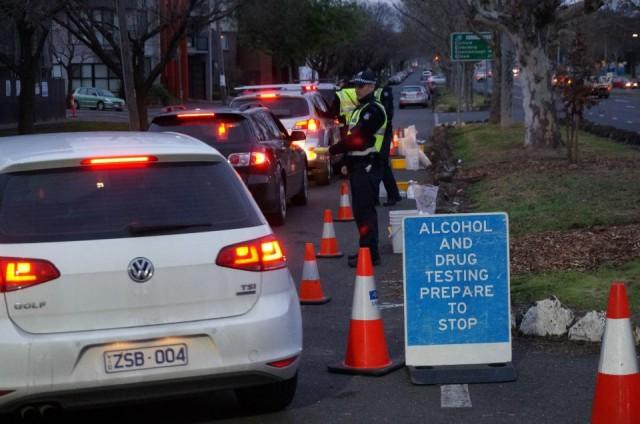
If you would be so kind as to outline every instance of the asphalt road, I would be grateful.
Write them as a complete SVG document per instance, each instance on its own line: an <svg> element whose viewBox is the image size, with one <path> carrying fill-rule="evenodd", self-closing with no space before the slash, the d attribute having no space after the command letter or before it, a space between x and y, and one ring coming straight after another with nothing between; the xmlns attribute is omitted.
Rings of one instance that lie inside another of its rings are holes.
<svg viewBox="0 0 640 424"><path fill-rule="evenodd" d="M591 121L599 124L611 126L621 129L640 132L640 90L623 89L615 88L608 99L600 99L596 105L586 111L585 118ZM514 78L513 103L513 111L512 116L515 121L524 121L524 114L522 106L522 91L519 78ZM484 81L477 82L473 85L475 90L482 93L487 91L491 92L492 86L491 78L488 82ZM477 115L486 118L489 114L482 111L483 115Z"/></svg>
<svg viewBox="0 0 640 424"><path fill-rule="evenodd" d="M487 424L508 423L585 423L589 421L599 351L599 347L558 341L545 341L515 336L513 342L513 361L518 373L517 382L498 384L472 384L454 389L468 392L469 398L461 408L448 403L446 393L452 387L411 385L405 368L382 377L351 376L328 373L326 367L328 363L344 359L354 284L354 270L347 267L346 258L317 260L324 290L333 299L328 304L319 306L303 306L304 345L298 390L292 405L286 410L273 414L253 415L240 409L231 392L220 392L195 398L177 399L131 406L65 413L66 422L110 423L115 422L218 423L469 423ZM330 208L336 210L339 202L339 182L335 181L329 186L311 188L309 204L303 207L291 207L285 226L275 229L275 233L284 243L291 272L296 282L300 282L303 260L303 243L310 241L318 245L321 236L323 209ZM387 237L388 209L381 206L378 210L381 239L382 264L375 269L377 285L388 347L392 357L402 358L404 345L401 255L393 254ZM432 129L434 118L430 109L396 110L396 127L417 124L418 138L426 138ZM356 251L357 243L355 223L335 223L339 244L345 255ZM408 209L414 206L412 200L403 200L396 209Z"/></svg>

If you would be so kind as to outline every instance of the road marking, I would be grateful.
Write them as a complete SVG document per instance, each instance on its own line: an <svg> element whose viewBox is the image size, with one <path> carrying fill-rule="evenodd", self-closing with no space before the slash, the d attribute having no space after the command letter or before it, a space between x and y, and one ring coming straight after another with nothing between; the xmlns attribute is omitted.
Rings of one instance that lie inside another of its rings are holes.
<svg viewBox="0 0 640 424"><path fill-rule="evenodd" d="M616 120L619 118L615 117L612 117L612 120Z"/></svg>
<svg viewBox="0 0 640 424"><path fill-rule="evenodd" d="M627 121L627 124L633 124L633 121L629 121L631 120Z"/></svg>
<svg viewBox="0 0 640 424"><path fill-rule="evenodd" d="M604 114L599 114L599 118L600 116L601 118L605 116Z"/></svg>
<svg viewBox="0 0 640 424"><path fill-rule="evenodd" d="M434 126L437 127L439 126L439 121L438 114L436 113L434 113Z"/></svg>
<svg viewBox="0 0 640 424"><path fill-rule="evenodd" d="M630 109L635 109L635 106L627 105L629 106L625 106L625 108Z"/></svg>
<svg viewBox="0 0 640 424"><path fill-rule="evenodd" d="M405 305L402 303L389 303L385 302L383 303L379 303L378 305L378 309L382 310L402 307Z"/></svg>
<svg viewBox="0 0 640 424"><path fill-rule="evenodd" d="M627 100L618 99L614 99L614 102L621 103L629 103L629 101Z"/></svg>
<svg viewBox="0 0 640 424"><path fill-rule="evenodd" d="M472 407L470 396L467 384L456 384L452 385L441 385L441 408L468 408Z"/></svg>

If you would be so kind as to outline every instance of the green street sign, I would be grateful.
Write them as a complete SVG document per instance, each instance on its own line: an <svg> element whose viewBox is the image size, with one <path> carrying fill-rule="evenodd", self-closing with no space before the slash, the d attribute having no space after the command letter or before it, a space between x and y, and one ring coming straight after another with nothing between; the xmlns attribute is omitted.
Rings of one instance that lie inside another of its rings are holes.
<svg viewBox="0 0 640 424"><path fill-rule="evenodd" d="M492 51L489 43L492 37L492 32L486 32L475 33L469 32L458 32L450 34L451 60L454 61L478 61L491 59L492 55Z"/></svg>

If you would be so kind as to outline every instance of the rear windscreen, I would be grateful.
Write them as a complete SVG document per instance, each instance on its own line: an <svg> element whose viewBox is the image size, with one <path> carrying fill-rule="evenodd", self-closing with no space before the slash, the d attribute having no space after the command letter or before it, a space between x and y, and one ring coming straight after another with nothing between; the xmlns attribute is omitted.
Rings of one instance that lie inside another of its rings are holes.
<svg viewBox="0 0 640 424"><path fill-rule="evenodd" d="M117 238L145 235L168 234L223 230L261 225L262 220L251 202L241 181L231 167L224 162L208 163L188 163L158 164L146 167L101 169L91 168L73 168L15 173L0 175L0 243L19 243Z"/></svg>
<svg viewBox="0 0 640 424"><path fill-rule="evenodd" d="M285 97L263 98L255 97L257 98L246 98L233 100L230 106L233 108L238 108L246 104L254 104L259 103L269 109L278 119L285 119L295 117L306 116L310 114L308 103L304 98Z"/></svg>
<svg viewBox="0 0 640 424"><path fill-rule="evenodd" d="M218 147L230 144L244 144L249 142L249 135L246 127L247 123L245 119L236 117L196 118L191 117L185 118L179 118L174 116L155 118L149 128L149 131L156 132L168 131L182 133L198 139L214 147Z"/></svg>

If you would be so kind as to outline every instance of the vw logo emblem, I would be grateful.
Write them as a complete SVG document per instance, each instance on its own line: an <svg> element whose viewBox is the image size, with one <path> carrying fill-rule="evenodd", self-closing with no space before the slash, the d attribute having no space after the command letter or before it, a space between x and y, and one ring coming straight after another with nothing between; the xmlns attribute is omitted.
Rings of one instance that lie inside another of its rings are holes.
<svg viewBox="0 0 640 424"><path fill-rule="evenodd" d="M153 265L149 259L141 257L133 259L129 264L127 269L129 277L136 283L143 283L151 279L154 273L154 269Z"/></svg>

